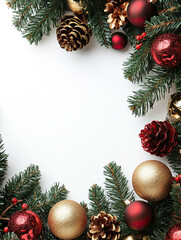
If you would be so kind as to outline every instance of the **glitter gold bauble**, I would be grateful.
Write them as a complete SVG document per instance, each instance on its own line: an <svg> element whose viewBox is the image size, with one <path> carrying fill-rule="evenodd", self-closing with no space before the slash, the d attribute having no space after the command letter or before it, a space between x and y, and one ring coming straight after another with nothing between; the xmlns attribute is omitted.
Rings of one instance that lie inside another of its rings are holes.
<svg viewBox="0 0 181 240"><path fill-rule="evenodd" d="M63 200L54 205L50 211L48 217L48 223L50 230L56 237L67 240L78 238L84 231L87 225L87 217L85 209L78 203L74 201L70 200Z"/></svg>
<svg viewBox="0 0 181 240"><path fill-rule="evenodd" d="M181 121L181 92L178 92L176 93L172 95L171 95L168 106L168 112L167 119L172 122Z"/></svg>
<svg viewBox="0 0 181 240"><path fill-rule="evenodd" d="M73 0L67 0L67 2L68 6L73 13L77 14L81 14L82 13L83 5L81 0L77 1Z"/></svg>
<svg viewBox="0 0 181 240"><path fill-rule="evenodd" d="M144 162L137 166L137 167L134 171L132 178L132 181L133 187L138 196L148 201L158 201L162 200L167 197L171 189L172 181L172 176L171 172L167 166L159 161L150 160Z"/></svg>
<svg viewBox="0 0 181 240"><path fill-rule="evenodd" d="M122 240L137 240L135 236L133 235L127 235L129 236L125 236Z"/></svg>

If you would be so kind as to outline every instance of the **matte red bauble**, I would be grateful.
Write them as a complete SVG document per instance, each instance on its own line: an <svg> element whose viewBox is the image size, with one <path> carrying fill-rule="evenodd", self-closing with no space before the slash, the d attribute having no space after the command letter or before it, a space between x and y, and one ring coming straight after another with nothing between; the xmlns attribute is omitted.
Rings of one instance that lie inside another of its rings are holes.
<svg viewBox="0 0 181 240"><path fill-rule="evenodd" d="M141 28L143 28L146 20L149 20L155 13L155 9L154 5L147 0L132 0L129 5L127 11L127 17L130 23L135 26Z"/></svg>
<svg viewBox="0 0 181 240"><path fill-rule="evenodd" d="M127 43L127 39L126 35L120 32L117 32L113 34L111 38L112 49L113 48L116 50L120 50L126 47Z"/></svg>
<svg viewBox="0 0 181 240"><path fill-rule="evenodd" d="M42 223L40 217L33 212L29 210L22 210L17 212L12 215L8 224L9 230L10 232L14 232L18 237L19 239L24 240L37 240L41 233L42 229Z"/></svg>
<svg viewBox="0 0 181 240"><path fill-rule="evenodd" d="M157 37L153 42L151 48L151 53L154 60L157 64L167 68L170 68L175 67L181 64L181 38L179 35L171 33L166 33Z"/></svg>
<svg viewBox="0 0 181 240"><path fill-rule="evenodd" d="M179 224L176 224L169 228L169 229L166 234L165 239L166 240L181 240L181 223L177 223Z"/></svg>
<svg viewBox="0 0 181 240"><path fill-rule="evenodd" d="M130 204L125 208L124 217L126 224L133 230L137 231L141 231L143 230L153 223L154 216L154 212L153 209L150 204L147 203L143 201L136 201Z"/></svg>

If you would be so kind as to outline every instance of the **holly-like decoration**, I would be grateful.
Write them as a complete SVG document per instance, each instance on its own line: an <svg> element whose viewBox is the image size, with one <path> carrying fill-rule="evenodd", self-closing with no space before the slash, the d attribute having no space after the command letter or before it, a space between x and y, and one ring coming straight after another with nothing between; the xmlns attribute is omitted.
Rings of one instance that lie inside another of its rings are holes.
<svg viewBox="0 0 181 240"><path fill-rule="evenodd" d="M127 44L127 38L125 34L120 32L115 32L117 33L112 34L111 40L112 48L116 50L121 50L125 48Z"/></svg>
<svg viewBox="0 0 181 240"><path fill-rule="evenodd" d="M144 129L140 131L139 137L141 138L141 142L143 149L151 154L162 157L169 154L177 145L177 133L175 128L167 121L152 121L152 122L146 125L145 125Z"/></svg>
<svg viewBox="0 0 181 240"><path fill-rule="evenodd" d="M132 0L129 5L127 11L127 16L130 23L135 26L141 28L143 28L145 24L145 21L150 19L155 13L155 10L154 5L147 0Z"/></svg>
<svg viewBox="0 0 181 240"><path fill-rule="evenodd" d="M125 209L124 214L125 221L129 227L130 228L133 230L137 231L141 231L145 229L153 223L154 217L154 211L152 207L147 203L143 201L135 201L127 206Z"/></svg>
<svg viewBox="0 0 181 240"><path fill-rule="evenodd" d="M172 68L177 66L181 64L181 38L179 35L172 33L164 33L156 38L153 42L151 48L151 53L154 60L157 64L167 68Z"/></svg>

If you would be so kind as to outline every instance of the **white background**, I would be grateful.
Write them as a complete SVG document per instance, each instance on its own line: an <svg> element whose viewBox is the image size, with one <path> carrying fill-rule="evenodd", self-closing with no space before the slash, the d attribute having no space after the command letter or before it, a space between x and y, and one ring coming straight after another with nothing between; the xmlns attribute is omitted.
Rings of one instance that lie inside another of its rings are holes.
<svg viewBox="0 0 181 240"><path fill-rule="evenodd" d="M42 177L41 183L44 191L50 187L53 183L58 182L65 185L70 192L69 198L77 201L88 200L88 188L95 183L103 186L104 181L103 172L103 167L111 161L115 161L120 164L131 185L131 176L137 165L146 160L159 159L166 163L166 160L154 157L143 151L138 135L143 126L153 120L164 120L167 112L168 94L165 100L158 103L145 117L139 118L134 117L128 107L127 99L138 86L134 85L123 77L123 63L133 50L129 45L124 51L117 51L100 47L96 40L92 38L88 46L81 50L73 53L68 53L59 47L56 38L55 28L49 37L44 37L38 46L30 45L12 25L12 10L7 8L5 1L0 1L0 8L0 113L0 131L3 137L6 151L9 155L9 165L7 179L26 168L32 163L40 166Z"/></svg>

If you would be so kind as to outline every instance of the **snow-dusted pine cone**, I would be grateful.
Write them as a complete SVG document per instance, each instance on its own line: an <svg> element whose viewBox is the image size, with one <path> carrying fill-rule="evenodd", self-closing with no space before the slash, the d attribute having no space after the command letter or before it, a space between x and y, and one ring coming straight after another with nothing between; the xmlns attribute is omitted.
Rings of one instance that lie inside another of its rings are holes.
<svg viewBox="0 0 181 240"><path fill-rule="evenodd" d="M90 28L88 27L87 23L82 21L81 19L74 15L65 15L61 20L61 22L56 32L57 34L57 39L61 47L62 48L66 49L68 51L74 51L82 48L86 45L87 45L89 41L92 34L92 32Z"/></svg>
<svg viewBox="0 0 181 240"><path fill-rule="evenodd" d="M169 154L172 150L172 149L176 147L177 143L177 133L175 128L167 121L152 121L152 122L146 125L145 126L143 130L142 129L139 135L141 139L142 146L144 150L154 155L162 157Z"/></svg>
<svg viewBox="0 0 181 240"><path fill-rule="evenodd" d="M92 216L91 219L91 223L89 227L88 236L90 238L93 240L119 240L121 237L121 233L120 222L117 221L117 217L110 214L106 214L106 212L102 211L96 216Z"/></svg>

